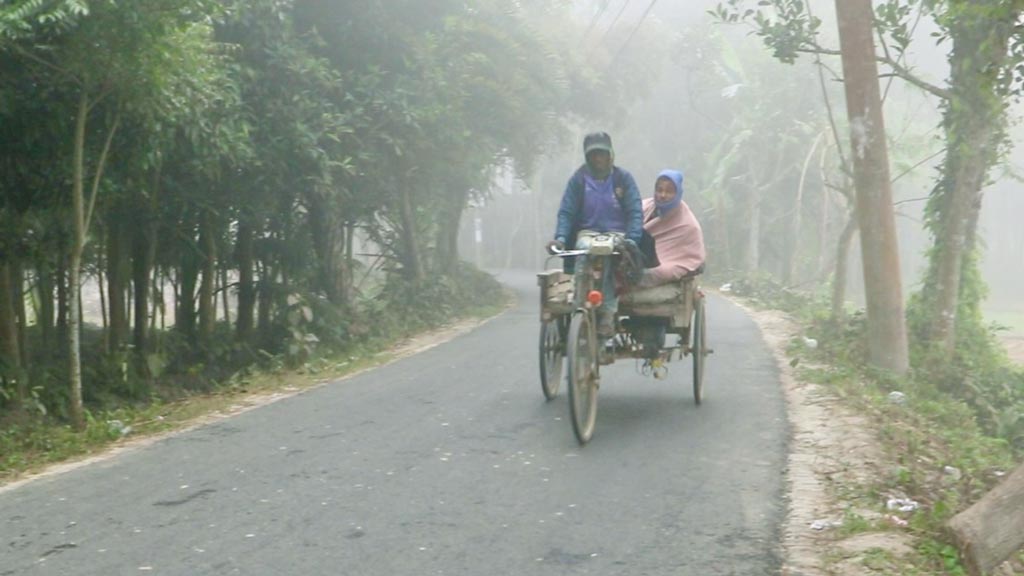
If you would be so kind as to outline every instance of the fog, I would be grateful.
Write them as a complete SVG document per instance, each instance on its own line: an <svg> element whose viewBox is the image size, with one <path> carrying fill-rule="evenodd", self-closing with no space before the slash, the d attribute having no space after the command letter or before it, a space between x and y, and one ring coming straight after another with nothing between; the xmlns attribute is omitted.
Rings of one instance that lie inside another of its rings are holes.
<svg viewBox="0 0 1024 576"><path fill-rule="evenodd" d="M804 55L791 65L778 63L746 24L724 25L708 14L718 1L656 2L641 24L648 3L611 0L602 12L602 2L575 2L575 24L563 27L567 35L591 31L575 44L588 58L609 63L607 74L638 79L622 112L609 119L578 118L575 132L545 151L540 168L527 176L510 167L496 175L489 198L465 217L461 241L463 255L486 267L544 267L543 245L553 234L558 203L568 177L582 161L581 138L588 131L608 130L615 145L615 163L633 173L644 197L651 195L656 174L666 167L685 171L684 198L702 221L709 250L709 271L718 279L757 270L801 290L823 290L830 278L835 242L844 220L845 201L824 183L837 183L837 158L817 70L810 56ZM921 222L924 202L934 184L942 146L938 100L898 79L882 78L896 208L904 291L917 291L931 241ZM986 306L990 318L1024 331L1024 228L1018 221L1024 208L1018 175L1024 174L1024 149L1014 145L1024 140L1020 119L1024 106L1013 105L1009 135L1010 151L985 191L980 230L984 245L982 272L991 292ZM929 16L919 18L905 64L917 74L939 87L945 83L948 44L936 45ZM825 82L844 148L848 139L838 57L824 56ZM740 183L742 170L725 166L729 145L748 149L746 163L764 161L765 167L750 167L749 172L763 176L760 203ZM838 47L832 2L814 2L814 13L823 19L820 38L824 46ZM857 241L851 255L848 295L853 304L863 304ZM802 163L812 156L803 175L803 199L796 233L793 224ZM793 168L776 171L769 157ZM758 231L756 243L748 237L751 225Z"/></svg>

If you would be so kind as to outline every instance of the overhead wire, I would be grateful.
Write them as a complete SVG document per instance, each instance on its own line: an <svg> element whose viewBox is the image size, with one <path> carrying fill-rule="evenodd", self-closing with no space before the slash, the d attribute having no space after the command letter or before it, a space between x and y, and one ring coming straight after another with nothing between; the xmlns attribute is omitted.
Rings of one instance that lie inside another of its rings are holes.
<svg viewBox="0 0 1024 576"><path fill-rule="evenodd" d="M607 0L601 7L596 14L592 19L585 32L582 38L586 39L604 14L606 12L612 1L613 0Z"/></svg>
<svg viewBox="0 0 1024 576"><path fill-rule="evenodd" d="M624 0L624 1L619 11L606 29L600 40L599 44L604 42L604 41L608 36L611 31L619 20L632 0Z"/></svg>
<svg viewBox="0 0 1024 576"><path fill-rule="evenodd" d="M625 41L620 47L611 61L613 65L625 49L641 26L643 22L649 14L657 2L659 0L652 0L644 12Z"/></svg>

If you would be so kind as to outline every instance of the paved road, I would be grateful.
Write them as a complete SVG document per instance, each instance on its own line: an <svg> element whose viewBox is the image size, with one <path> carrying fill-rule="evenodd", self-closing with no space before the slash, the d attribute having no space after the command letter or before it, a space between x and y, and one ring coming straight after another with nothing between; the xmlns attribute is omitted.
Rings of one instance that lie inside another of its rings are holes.
<svg viewBox="0 0 1024 576"><path fill-rule="evenodd" d="M432 575L777 575L785 435L784 409L775 368L753 324L734 306L713 297L709 310L709 337L717 351L708 365L705 402L699 409L692 402L689 363L677 364L666 382L638 376L632 362L620 362L604 372L596 431L589 446L578 448L571 429L564 387L556 401L544 402L536 375L536 291L530 274L503 276L522 294L519 306L468 334L416 356L151 445L104 462L0 493L0 576L29 574L78 575Z"/></svg>

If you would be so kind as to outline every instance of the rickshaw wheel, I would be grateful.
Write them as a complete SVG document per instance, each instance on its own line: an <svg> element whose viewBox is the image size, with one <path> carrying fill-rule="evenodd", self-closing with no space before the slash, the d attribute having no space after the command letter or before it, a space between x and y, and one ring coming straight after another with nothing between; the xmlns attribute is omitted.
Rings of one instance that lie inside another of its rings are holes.
<svg viewBox="0 0 1024 576"><path fill-rule="evenodd" d="M539 355L540 377L543 394L548 401L556 397L559 389L565 353L565 348L562 336L564 332L561 328L562 321L558 316L541 324L539 348Z"/></svg>
<svg viewBox="0 0 1024 576"><path fill-rule="evenodd" d="M696 302L691 329L691 340L690 349L693 360L693 390L695 402L698 406L702 403L703 389L704 367L707 354L705 302L701 296Z"/></svg>
<svg viewBox="0 0 1024 576"><path fill-rule="evenodd" d="M585 311L576 311L572 317L568 338L568 386L570 413L575 435L581 445L589 441L593 433L596 417L598 387L597 383L598 375L597 348L596 335L593 329L591 315Z"/></svg>

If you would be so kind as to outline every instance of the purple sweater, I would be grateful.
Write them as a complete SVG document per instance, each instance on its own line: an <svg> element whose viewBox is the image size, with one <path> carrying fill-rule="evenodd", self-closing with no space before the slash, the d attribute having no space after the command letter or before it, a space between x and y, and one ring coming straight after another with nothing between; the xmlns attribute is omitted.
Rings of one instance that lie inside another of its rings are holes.
<svg viewBox="0 0 1024 576"><path fill-rule="evenodd" d="M613 232L626 233L626 228L625 216L620 201L615 197L613 177L610 175L602 181L595 180L590 174L584 172L584 185L583 208L580 223L580 229L601 232Z"/></svg>

